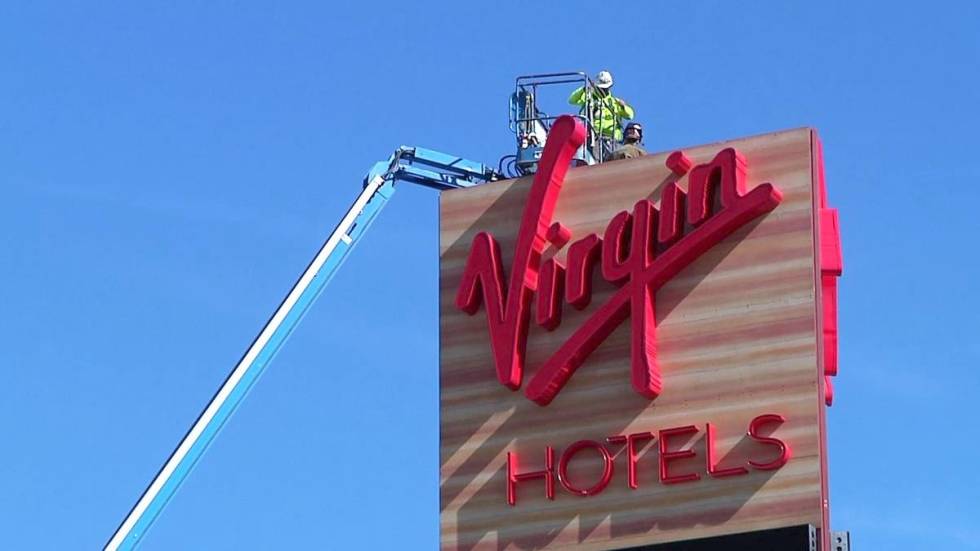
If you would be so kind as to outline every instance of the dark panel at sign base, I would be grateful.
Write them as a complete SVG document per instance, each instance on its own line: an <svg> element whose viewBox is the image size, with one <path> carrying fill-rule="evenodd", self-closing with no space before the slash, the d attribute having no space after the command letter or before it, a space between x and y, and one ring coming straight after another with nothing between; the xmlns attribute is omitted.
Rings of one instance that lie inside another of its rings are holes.
<svg viewBox="0 0 980 551"><path fill-rule="evenodd" d="M757 531L722 536L628 548L624 548L619 551L731 551L735 550L758 551L816 551L818 548L816 530L811 524L774 529Z"/></svg>

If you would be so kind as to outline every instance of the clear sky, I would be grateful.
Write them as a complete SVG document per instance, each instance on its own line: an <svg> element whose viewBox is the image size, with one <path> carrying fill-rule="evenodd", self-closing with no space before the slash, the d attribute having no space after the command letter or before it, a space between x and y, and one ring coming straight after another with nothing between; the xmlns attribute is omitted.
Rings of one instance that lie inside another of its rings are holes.
<svg viewBox="0 0 980 551"><path fill-rule="evenodd" d="M0 548L91 549L104 543L359 190L364 171L400 144L420 145L494 163L513 149L505 105L516 74L565 70L613 70L617 91L635 106L650 149L658 151L803 125L817 127L824 142L831 200L840 210L846 271L841 281L841 373L829 422L832 518L835 529L850 529L856 549L980 549L980 486L978 264L980 169L976 161L980 119L980 16L976 3L834 2L484 2L298 3L273 8L257 2L5 2L0 5L0 247L0 337ZM437 265L437 193L404 185L145 539L145 550L274 548L318 541L323 548L430 549L438 543Z"/></svg>

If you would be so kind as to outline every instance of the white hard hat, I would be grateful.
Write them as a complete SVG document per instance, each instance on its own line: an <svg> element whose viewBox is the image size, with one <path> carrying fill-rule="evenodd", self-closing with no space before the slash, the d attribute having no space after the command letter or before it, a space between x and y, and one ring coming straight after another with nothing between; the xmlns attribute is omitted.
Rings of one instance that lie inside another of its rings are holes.
<svg viewBox="0 0 980 551"><path fill-rule="evenodd" d="M598 88L605 89L612 87L613 83L613 79L611 73L605 70L601 70L596 76L595 83Z"/></svg>

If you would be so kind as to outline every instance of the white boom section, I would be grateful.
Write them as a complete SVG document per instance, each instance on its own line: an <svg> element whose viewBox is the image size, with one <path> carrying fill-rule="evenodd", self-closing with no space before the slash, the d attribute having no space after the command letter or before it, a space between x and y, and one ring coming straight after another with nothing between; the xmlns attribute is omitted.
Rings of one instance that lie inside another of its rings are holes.
<svg viewBox="0 0 980 551"><path fill-rule="evenodd" d="M362 192L238 363L108 542L104 549L110 551L133 549L160 512L174 494L202 454L288 336L299 322L309 306L322 290L353 245L353 241L363 233L394 191L394 186L381 175L373 173Z"/></svg>
<svg viewBox="0 0 980 551"><path fill-rule="evenodd" d="M387 161L376 163L365 178L363 190L241 359L104 547L107 551L130 550L136 546L269 363L364 233L393 194L395 181L407 182L440 190L468 187L496 179L499 175L484 164L422 148L401 146Z"/></svg>

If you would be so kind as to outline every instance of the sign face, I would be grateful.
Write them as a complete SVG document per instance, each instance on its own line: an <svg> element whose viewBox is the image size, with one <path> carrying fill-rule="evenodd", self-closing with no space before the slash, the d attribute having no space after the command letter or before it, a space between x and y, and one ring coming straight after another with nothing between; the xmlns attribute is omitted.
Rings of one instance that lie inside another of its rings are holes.
<svg viewBox="0 0 980 551"><path fill-rule="evenodd" d="M826 207L819 143L813 130L801 129L575 169L567 167L585 132L570 118L559 119L552 128L537 176L442 192L440 206L441 439L440 446L441 541L443 549L615 548L804 524L827 528L824 405L831 398L828 376L836 374L836 278L840 273L836 212Z"/></svg>

